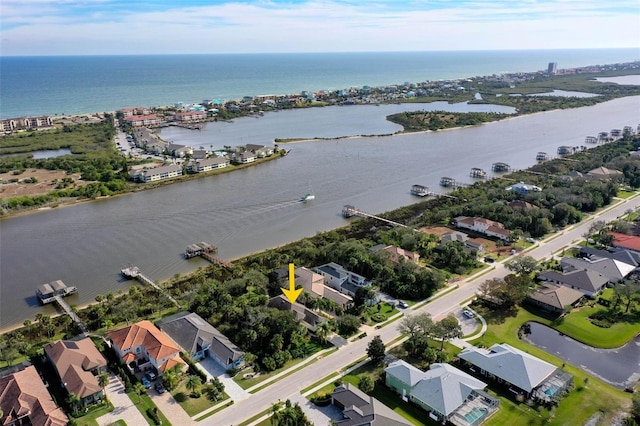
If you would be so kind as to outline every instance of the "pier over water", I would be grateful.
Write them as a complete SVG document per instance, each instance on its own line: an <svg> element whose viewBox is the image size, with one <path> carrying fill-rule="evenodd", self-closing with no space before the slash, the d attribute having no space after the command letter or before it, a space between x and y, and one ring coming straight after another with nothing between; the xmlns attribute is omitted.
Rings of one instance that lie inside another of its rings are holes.
<svg viewBox="0 0 640 426"><path fill-rule="evenodd" d="M138 267L134 266L129 266L129 267L121 269L121 273L125 278L134 279L138 281L143 284L148 285L156 289L160 293L166 296L176 307L180 308L182 306L176 300L153 281L141 273Z"/></svg>

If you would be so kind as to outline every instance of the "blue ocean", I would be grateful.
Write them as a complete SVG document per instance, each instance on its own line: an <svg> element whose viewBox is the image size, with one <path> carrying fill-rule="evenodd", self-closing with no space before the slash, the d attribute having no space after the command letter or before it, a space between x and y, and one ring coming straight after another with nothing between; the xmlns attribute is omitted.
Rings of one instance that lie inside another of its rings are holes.
<svg viewBox="0 0 640 426"><path fill-rule="evenodd" d="M206 99L238 99L244 96L299 93L304 90L313 91L384 85L489 75L507 72L528 72L546 69L549 62L557 62L559 68L628 62L640 59L640 51L636 49L585 49L579 50L474 51L434 52L267 54L169 55L129 56L0 57L0 118L42 114L55 115L113 111L122 107L171 105L178 102L196 103Z"/></svg>

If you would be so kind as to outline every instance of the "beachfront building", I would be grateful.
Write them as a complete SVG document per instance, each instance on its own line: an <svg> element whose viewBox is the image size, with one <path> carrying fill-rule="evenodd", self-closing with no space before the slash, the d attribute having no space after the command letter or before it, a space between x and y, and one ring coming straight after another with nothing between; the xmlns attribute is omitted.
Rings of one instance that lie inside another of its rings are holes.
<svg viewBox="0 0 640 426"><path fill-rule="evenodd" d="M180 345L184 353L189 354L192 360L197 361L210 357L215 360L226 369L237 368L243 363L244 352L234 344L224 335L197 314L184 311L159 320L156 324L159 329Z"/></svg>
<svg viewBox="0 0 640 426"><path fill-rule="evenodd" d="M390 364L385 370L385 385L401 396L403 400L412 402L427 411L432 419L444 423L449 422L455 425L479 425L491 414L499 408L499 401L485 392L487 384L446 363L433 363L428 371L422 371L402 360L398 360Z"/></svg>
<svg viewBox="0 0 640 426"><path fill-rule="evenodd" d="M183 123L188 122L195 122L204 120L206 117L206 112L203 110L193 110L189 111L181 112L176 112L173 117L174 121Z"/></svg>
<svg viewBox="0 0 640 426"><path fill-rule="evenodd" d="M84 407L101 401L105 395L97 379L98 375L107 371L107 361L89 337L77 341L61 340L46 344L44 348L45 355L53 366L64 388L71 394L75 395L79 398L78 407Z"/></svg>
<svg viewBox="0 0 640 426"><path fill-rule="evenodd" d="M34 366L30 365L7 375L0 375L0 410L2 414L0 421L3 426L16 426L20 425L41 426L65 426L69 423L69 419L60 407L56 405Z"/></svg>
<svg viewBox="0 0 640 426"><path fill-rule="evenodd" d="M160 124L161 120L157 116L156 114L149 114L147 115L133 115L127 116L122 119L123 122L130 125L134 127L147 126L151 126Z"/></svg>
<svg viewBox="0 0 640 426"><path fill-rule="evenodd" d="M116 115L120 115L123 117L130 117L136 115L142 116L151 114L151 110L146 107L129 107L125 108L122 108L116 111Z"/></svg>
<svg viewBox="0 0 640 426"><path fill-rule="evenodd" d="M53 123L51 117L47 116L34 116L30 117L10 118L0 120L0 131L8 133L21 130L38 129L47 129L53 127Z"/></svg>
<svg viewBox="0 0 640 426"><path fill-rule="evenodd" d="M507 230L502 223L479 217L472 217L460 216L453 219L453 221L456 227L467 229L489 236L495 237L505 241L509 240L511 231Z"/></svg>
<svg viewBox="0 0 640 426"><path fill-rule="evenodd" d="M130 175L131 179L137 182L142 182L146 183L182 176L182 167L179 165L167 165L154 168L148 168L130 171Z"/></svg>
<svg viewBox="0 0 640 426"><path fill-rule="evenodd" d="M172 339L163 333L147 319L107 334L118 356L132 373L156 370L160 373L164 373L168 369L178 365L183 371L187 369L187 365L180 355L180 348Z"/></svg>
<svg viewBox="0 0 640 426"><path fill-rule="evenodd" d="M187 166L187 171L190 173L201 173L210 171L218 169L226 168L230 164L230 160L224 156L216 157L200 160L190 162Z"/></svg>

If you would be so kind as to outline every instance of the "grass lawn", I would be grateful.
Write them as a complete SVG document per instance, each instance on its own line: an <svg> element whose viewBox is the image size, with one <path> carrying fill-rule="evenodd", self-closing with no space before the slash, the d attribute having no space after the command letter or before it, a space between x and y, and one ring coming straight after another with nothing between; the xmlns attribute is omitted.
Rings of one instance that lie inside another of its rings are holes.
<svg viewBox="0 0 640 426"><path fill-rule="evenodd" d="M625 199L629 198L635 194L637 193L633 191L623 190L619 190L617 194L616 195L617 197Z"/></svg>
<svg viewBox="0 0 640 426"><path fill-rule="evenodd" d="M574 375L575 389L565 398L561 400L559 406L554 410L542 409L538 411L534 410L524 404L515 403L510 396L499 395L501 406L500 410L484 424L488 425L521 424L537 425L548 424L552 425L583 424L593 415L601 412L603 416L599 424L611 424L612 418L622 411L628 411L631 401L631 395L616 389L586 374L581 370L570 365L565 365L562 360L542 350L521 341L517 335L518 328L525 322L531 320L543 323L549 323L548 319L538 316L527 310L520 308L516 317L498 318L484 313L489 325L487 333L473 344L488 347L496 343L507 343L555 365Z"/></svg>
<svg viewBox="0 0 640 426"><path fill-rule="evenodd" d="M217 400L209 399L208 389L214 388L211 384L200 386L201 396L197 398L190 396L191 392L186 387L186 378L180 382L180 384L171 393L180 405L190 417L192 417L213 406L229 398L229 396L224 392Z"/></svg>
<svg viewBox="0 0 640 426"><path fill-rule="evenodd" d="M149 409L157 408L147 393L142 394L139 399L137 394L133 391L127 392L127 393L127 394L136 407L141 413L150 425L154 424L153 420L148 416L147 411ZM162 425L166 426L170 426L171 424L160 410L158 410L158 415L162 422Z"/></svg>
<svg viewBox="0 0 640 426"><path fill-rule="evenodd" d="M366 309L365 314L366 320L367 318L366 324L370 325L374 325L385 321L391 316L399 311L391 304L387 302L380 302Z"/></svg>
<svg viewBox="0 0 640 426"><path fill-rule="evenodd" d="M96 419L114 410L113 405L109 402L108 404L100 408L90 412L83 416L79 418L74 419L76 426L97 426L98 424Z"/></svg>

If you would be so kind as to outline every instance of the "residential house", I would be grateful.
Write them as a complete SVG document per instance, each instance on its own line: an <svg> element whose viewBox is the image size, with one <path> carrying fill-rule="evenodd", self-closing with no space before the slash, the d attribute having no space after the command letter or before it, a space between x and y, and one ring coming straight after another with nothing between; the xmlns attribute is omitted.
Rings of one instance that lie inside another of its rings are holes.
<svg viewBox="0 0 640 426"><path fill-rule="evenodd" d="M104 396L103 390L98 383L97 375L107 372L107 361L89 337L77 341L61 340L44 345L44 353L53 366L61 382L68 392L76 395L80 399L79 406L83 407L101 401Z"/></svg>
<svg viewBox="0 0 640 426"><path fill-rule="evenodd" d="M428 411L431 418L437 421L444 423L448 421L454 424L466 424L468 413L475 413L473 425L478 425L499 408L499 401L482 390L488 386L483 382L448 364L442 363L431 364L430 369L424 372L407 363L401 359L389 365L385 370L385 384L390 388L402 396L404 400L408 400Z"/></svg>
<svg viewBox="0 0 640 426"><path fill-rule="evenodd" d="M599 167L589 171L586 175L589 177L600 179L615 179L623 177L623 173L619 171L613 169L609 169L605 167Z"/></svg>
<svg viewBox="0 0 640 426"><path fill-rule="evenodd" d="M561 273L554 271L543 271L538 274L539 280L547 281L581 291L584 294L590 297L595 297L609 282L609 278L594 271L582 269L583 270L575 270L565 273Z"/></svg>
<svg viewBox="0 0 640 426"><path fill-rule="evenodd" d="M510 231L506 229L502 223L479 217L469 217L461 216L453 219L455 226L462 228L471 230L489 236L495 237L505 241L509 240L510 235Z"/></svg>
<svg viewBox="0 0 640 426"><path fill-rule="evenodd" d="M154 168L131 170L130 175L131 179L138 182L151 182L166 179L177 177L182 175L182 167L179 165L167 165Z"/></svg>
<svg viewBox="0 0 640 426"><path fill-rule="evenodd" d="M320 315L307 308L303 305L297 302L292 304L289 301L284 295L281 295L270 298L267 306L281 310L291 311L295 319L300 322L311 331L315 331L320 324L327 321L327 318Z"/></svg>
<svg viewBox="0 0 640 426"><path fill-rule="evenodd" d="M161 373L174 366L179 364L184 371L187 366L180 356L180 348L173 340L158 329L149 320L144 320L130 326L111 332L108 335L118 356L131 371L144 371L156 369Z"/></svg>
<svg viewBox="0 0 640 426"><path fill-rule="evenodd" d="M514 200L508 203L508 204L512 209L524 211L529 210L533 208L537 208L537 207L525 201L521 200Z"/></svg>
<svg viewBox="0 0 640 426"><path fill-rule="evenodd" d="M345 307L353 303L353 298L334 289L326 285L325 285L323 276L305 267L297 267L294 273L296 286L302 287L307 292L314 298L322 297L332 301L338 305L338 306Z"/></svg>
<svg viewBox="0 0 640 426"><path fill-rule="evenodd" d="M559 313L564 313L567 307L574 306L584 297L584 293L566 286L549 283L543 283L531 294L527 295L527 301L549 311Z"/></svg>
<svg viewBox="0 0 640 426"><path fill-rule="evenodd" d="M184 311L159 320L156 324L158 328L176 342L182 348L183 352L189 354L194 361L198 361L210 356L223 366L226 369L239 367L243 363L244 352L234 344L230 340L197 314Z"/></svg>
<svg viewBox="0 0 640 426"><path fill-rule="evenodd" d="M348 383L337 387L331 395L332 403L343 411L343 418L334 422L338 426L407 426L412 424L376 399L359 390L355 385Z"/></svg>
<svg viewBox="0 0 640 426"><path fill-rule="evenodd" d="M0 378L0 424L4 426L17 426L21 425L38 426L65 426L69 423L69 419L61 408L57 407L34 366L29 366Z"/></svg>
<svg viewBox="0 0 640 426"><path fill-rule="evenodd" d="M262 158L267 157L272 155L274 151L272 147L265 145L252 144L248 144L246 145L245 146L246 150L252 152L256 154L257 158Z"/></svg>
<svg viewBox="0 0 640 426"><path fill-rule="evenodd" d="M169 144L167 142L156 139L148 142L144 144L144 148L146 152L151 153L157 155L164 154L168 148Z"/></svg>
<svg viewBox="0 0 640 426"><path fill-rule="evenodd" d="M470 346L460 351L459 358L471 366L471 370L489 378L496 379L500 383L505 383L511 391L542 401L548 401L557 400L563 392L572 383L573 377L549 363L511 346L506 344L495 344L488 349Z"/></svg>
<svg viewBox="0 0 640 426"><path fill-rule="evenodd" d="M464 243L465 248L465 252L470 253L475 250L476 254L480 254L484 253L484 244L476 239L470 238L465 233L458 231L449 231L451 232L446 232L441 235L440 245L443 245L449 242L453 242L458 241Z"/></svg>
<svg viewBox="0 0 640 426"><path fill-rule="evenodd" d="M636 269L635 265L628 264L622 261L610 258L605 258L594 257L590 258L563 258L561 261L561 267L564 272L569 272L582 269L593 271L607 277L611 283L617 283L625 278Z"/></svg>
<svg viewBox="0 0 640 426"><path fill-rule="evenodd" d="M415 263L418 263L420 256L419 254L394 246L390 245L379 244L369 249L372 252L385 251L383 252L389 253L390 260L395 264L399 264L401 259Z"/></svg>
<svg viewBox="0 0 640 426"><path fill-rule="evenodd" d="M331 287L339 291L352 297L354 297L356 292L359 287L368 287L372 283L362 276L347 270L340 265L332 262L315 268L315 272L323 276L326 284Z"/></svg>
<svg viewBox="0 0 640 426"><path fill-rule="evenodd" d="M206 112L202 110L191 110L193 111L180 112L176 112L173 117L173 120L179 122L191 122L204 120L206 117Z"/></svg>
<svg viewBox="0 0 640 426"><path fill-rule="evenodd" d="M202 149L197 149L199 150L193 150L192 157L195 160L203 160L207 158L208 158L208 153L206 150Z"/></svg>
<svg viewBox="0 0 640 426"><path fill-rule="evenodd" d="M190 173L201 173L223 168L229 166L230 162L227 157L222 156L220 157L215 157L202 160L193 161L188 164L187 169Z"/></svg>
<svg viewBox="0 0 640 426"><path fill-rule="evenodd" d="M629 235L613 232L609 232L608 235L613 235L614 238L612 242L613 247L619 248L623 248L629 250L640 253L640 236Z"/></svg>
<svg viewBox="0 0 640 426"><path fill-rule="evenodd" d="M539 187L531 184L526 184L522 181L517 183L506 188L504 190L517 192L520 194L526 194L530 192L541 192L542 190L543 189Z"/></svg>
<svg viewBox="0 0 640 426"><path fill-rule="evenodd" d="M640 253L622 248L613 248L609 250L601 250L586 246L580 247L580 257L587 258L593 260L601 258L608 258L616 260L635 267L640 266Z"/></svg>

